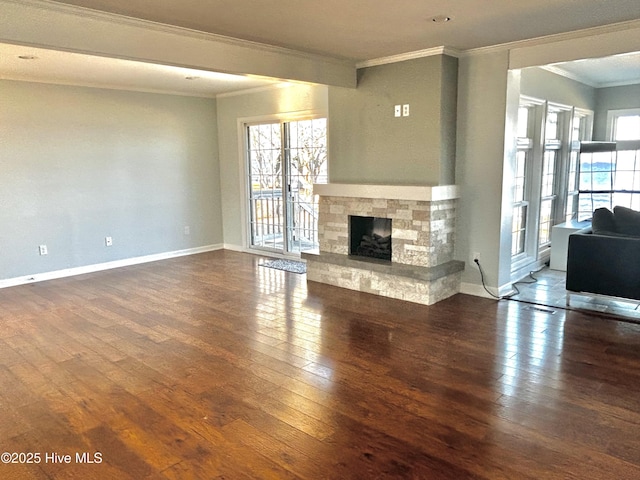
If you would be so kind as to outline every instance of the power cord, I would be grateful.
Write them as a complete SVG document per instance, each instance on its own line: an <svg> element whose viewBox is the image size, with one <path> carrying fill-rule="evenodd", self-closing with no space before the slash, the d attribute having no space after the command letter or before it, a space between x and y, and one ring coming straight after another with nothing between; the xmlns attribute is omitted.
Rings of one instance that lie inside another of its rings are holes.
<svg viewBox="0 0 640 480"><path fill-rule="evenodd" d="M511 294L506 297L506 298L510 298L514 296L518 295L522 292L518 289L516 285L521 284L522 284L526 285L535 283L539 280L533 275L539 272L546 267L544 267L544 266L537 270L530 271L528 275L532 280L528 281L522 280L512 283L511 286L515 291L516 292Z"/></svg>
<svg viewBox="0 0 640 480"><path fill-rule="evenodd" d="M484 272L480 263L478 259L477 258L473 260L476 264L480 272L482 285L485 291L494 298L500 300L503 298L492 293L487 287L485 281Z"/></svg>
<svg viewBox="0 0 640 480"><path fill-rule="evenodd" d="M484 272L480 263L477 258L473 260L477 266L481 276L481 280L483 288L488 294L494 298L499 300L506 299L508 300L515 296L521 294L520 290L515 286L518 284L532 284L537 282L539 280L533 275L541 271L544 267L537 270L530 271L528 275L532 280L528 281L522 280L512 283L511 286L515 292L508 295L502 296L496 295L489 290L486 285L485 280Z"/></svg>

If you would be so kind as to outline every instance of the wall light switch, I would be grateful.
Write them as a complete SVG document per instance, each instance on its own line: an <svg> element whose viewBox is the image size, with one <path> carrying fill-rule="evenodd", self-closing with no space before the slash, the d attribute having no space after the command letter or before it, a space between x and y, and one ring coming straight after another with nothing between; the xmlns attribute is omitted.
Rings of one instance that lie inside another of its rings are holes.
<svg viewBox="0 0 640 480"><path fill-rule="evenodd" d="M409 104L406 104L402 105L402 116L404 117L408 117L410 114L410 108Z"/></svg>
<svg viewBox="0 0 640 480"><path fill-rule="evenodd" d="M394 116L397 117L401 117L402 113L401 114L402 110L401 111L402 106L400 105L395 105L394 110Z"/></svg>

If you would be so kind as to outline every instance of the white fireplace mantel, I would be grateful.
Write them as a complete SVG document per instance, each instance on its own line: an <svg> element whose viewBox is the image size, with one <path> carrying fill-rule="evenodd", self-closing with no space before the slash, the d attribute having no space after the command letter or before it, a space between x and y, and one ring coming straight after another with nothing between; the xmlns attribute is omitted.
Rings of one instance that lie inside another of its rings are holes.
<svg viewBox="0 0 640 480"><path fill-rule="evenodd" d="M410 185L389 185L373 184L374 185L357 184L327 183L329 184L314 184L313 188L314 194L325 196L380 199L408 200L419 201L437 201L450 200L459 198L459 187L455 185L432 186Z"/></svg>

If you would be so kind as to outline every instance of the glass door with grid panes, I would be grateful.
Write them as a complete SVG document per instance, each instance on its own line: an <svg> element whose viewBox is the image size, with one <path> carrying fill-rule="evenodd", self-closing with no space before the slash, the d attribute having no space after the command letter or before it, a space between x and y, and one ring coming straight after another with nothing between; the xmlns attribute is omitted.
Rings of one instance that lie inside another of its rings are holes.
<svg viewBox="0 0 640 480"><path fill-rule="evenodd" d="M250 247L282 253L297 253L318 249L317 223L318 215L317 197L313 195L313 183L327 183L326 118L314 118L303 120L247 125L246 130L247 141L249 216Z"/></svg>

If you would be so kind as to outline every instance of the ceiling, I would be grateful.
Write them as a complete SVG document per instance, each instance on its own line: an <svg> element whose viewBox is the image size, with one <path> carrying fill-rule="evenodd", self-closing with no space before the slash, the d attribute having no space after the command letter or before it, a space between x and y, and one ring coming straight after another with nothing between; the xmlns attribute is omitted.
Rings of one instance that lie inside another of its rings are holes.
<svg viewBox="0 0 640 480"><path fill-rule="evenodd" d="M640 52L615 55L606 58L584 59L568 62L558 63L547 66L547 69L556 73L569 77L596 88L635 84L640 83Z"/></svg>
<svg viewBox="0 0 640 480"><path fill-rule="evenodd" d="M640 19L640 2L636 0L540 0L533 2L506 0L486 0L396 0L392 2L376 0L206 0L66 0L56 2L175 26L317 54L360 62L443 46L462 51ZM0 44L0 78L83 85L207 96L272 85L276 80L256 77L224 75L152 64L4 44ZM625 69L638 80L638 56L617 61L616 67L595 67L601 76L587 81L599 86L613 80L603 78L602 74L615 71L625 62ZM580 65L556 65L569 71L568 75L585 75L594 67L586 63ZM19 56L34 56L33 60L18 59ZM189 81L184 77L199 77Z"/></svg>
<svg viewBox="0 0 640 480"><path fill-rule="evenodd" d="M127 60L0 43L0 78L45 83L99 87L106 88L203 97L211 97L236 91L241 91L281 84L280 80L254 76L242 76Z"/></svg>
<svg viewBox="0 0 640 480"><path fill-rule="evenodd" d="M189 0L64 0L56 3L70 4L176 26L319 54L361 61L446 45L460 51L626 21L640 19L640 2L636 0L547 0L525 1L503 0L396 0ZM431 18L441 15L451 17L451 22L434 23Z"/></svg>

